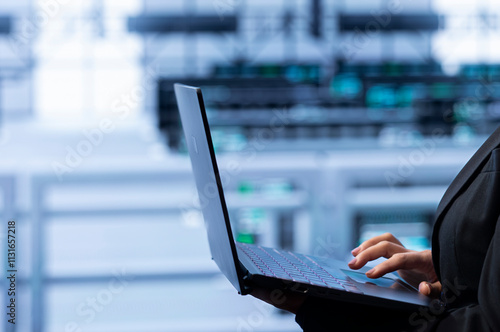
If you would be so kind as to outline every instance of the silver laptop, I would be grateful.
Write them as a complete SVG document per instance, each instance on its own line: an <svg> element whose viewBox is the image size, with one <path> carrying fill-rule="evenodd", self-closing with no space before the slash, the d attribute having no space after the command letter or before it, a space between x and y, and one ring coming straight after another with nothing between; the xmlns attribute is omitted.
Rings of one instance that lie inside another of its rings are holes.
<svg viewBox="0 0 500 332"><path fill-rule="evenodd" d="M175 83L174 87L186 143L189 153L198 193L205 222L211 254L218 267L240 294L249 294L255 286L292 291L339 301L344 301L390 308L411 310L429 306L429 299L421 294L414 288L393 273L377 279L370 279L364 275L367 268L356 271L349 269L346 262L255 245L237 242L234 239L221 181L202 95L200 88Z"/></svg>

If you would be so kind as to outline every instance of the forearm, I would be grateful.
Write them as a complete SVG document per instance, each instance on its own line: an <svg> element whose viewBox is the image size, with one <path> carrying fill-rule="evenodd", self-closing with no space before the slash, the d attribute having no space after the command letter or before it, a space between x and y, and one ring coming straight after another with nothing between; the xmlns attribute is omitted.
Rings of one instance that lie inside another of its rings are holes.
<svg viewBox="0 0 500 332"><path fill-rule="evenodd" d="M410 330L409 319L411 312L392 310L376 307L314 298L308 298L297 312L296 321L302 328L306 332L320 332L345 331L347 326L349 331L378 331L382 332L393 331L406 331Z"/></svg>
<svg viewBox="0 0 500 332"><path fill-rule="evenodd" d="M439 317L436 322L420 322L419 329L415 331L424 331L427 327L431 325L433 326L432 331L439 332L446 332L450 331L459 332L468 332L472 331L477 332L495 331L491 326L488 318L479 304L475 304L451 311L443 317Z"/></svg>

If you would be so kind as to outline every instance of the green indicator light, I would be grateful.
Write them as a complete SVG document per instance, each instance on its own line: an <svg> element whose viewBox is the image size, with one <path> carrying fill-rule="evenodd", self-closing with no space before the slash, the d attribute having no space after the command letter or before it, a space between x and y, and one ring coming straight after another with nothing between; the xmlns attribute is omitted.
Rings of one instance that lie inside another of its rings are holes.
<svg viewBox="0 0 500 332"><path fill-rule="evenodd" d="M454 95L454 86L453 84L445 83L434 83L431 87L431 94L433 98L437 99L452 98Z"/></svg>
<svg viewBox="0 0 500 332"><path fill-rule="evenodd" d="M241 233L237 235L237 241L243 243L254 244L255 242L254 236L251 234L245 233Z"/></svg>
<svg viewBox="0 0 500 332"><path fill-rule="evenodd" d="M242 194L250 194L254 192L254 187L251 182L245 181L243 181L239 183L238 188L238 192Z"/></svg>

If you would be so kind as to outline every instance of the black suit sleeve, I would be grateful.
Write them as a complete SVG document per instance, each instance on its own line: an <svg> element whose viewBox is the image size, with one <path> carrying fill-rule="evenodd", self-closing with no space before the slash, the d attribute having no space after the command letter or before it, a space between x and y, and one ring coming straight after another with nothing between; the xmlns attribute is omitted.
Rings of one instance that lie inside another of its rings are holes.
<svg viewBox="0 0 500 332"><path fill-rule="evenodd" d="M302 328L306 332L323 332L346 331L364 331L377 332L400 331L409 331L411 327L409 323L410 312L393 310L371 306L313 298L308 298L302 306L296 316L296 321Z"/></svg>
<svg viewBox="0 0 500 332"><path fill-rule="evenodd" d="M436 332L453 331L459 332L472 331L500 331L500 312L499 308L500 302L500 217L495 226L495 232L488 248L481 274L478 292L478 303L454 310L440 320L435 329Z"/></svg>

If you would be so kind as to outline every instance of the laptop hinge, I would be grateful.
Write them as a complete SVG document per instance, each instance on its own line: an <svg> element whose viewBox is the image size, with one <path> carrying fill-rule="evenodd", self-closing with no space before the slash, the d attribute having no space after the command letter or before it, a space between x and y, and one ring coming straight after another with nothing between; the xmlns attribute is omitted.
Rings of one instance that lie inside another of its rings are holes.
<svg viewBox="0 0 500 332"><path fill-rule="evenodd" d="M253 289L252 288L249 284L250 273L249 272L244 266L241 262L239 262L240 268L240 270L243 276L242 277L242 282L240 283L242 288L242 295L246 295L251 293Z"/></svg>

